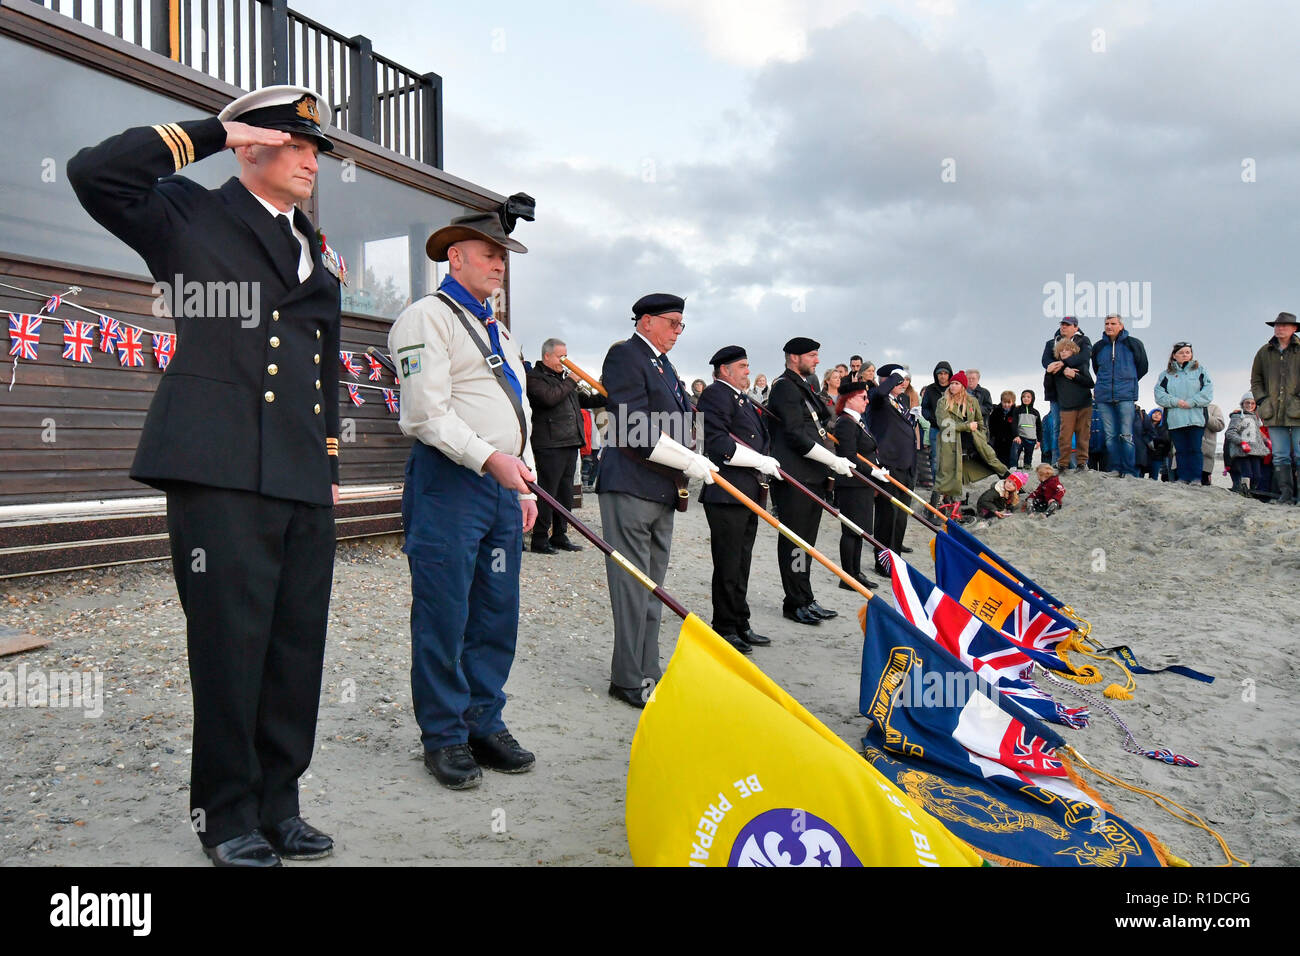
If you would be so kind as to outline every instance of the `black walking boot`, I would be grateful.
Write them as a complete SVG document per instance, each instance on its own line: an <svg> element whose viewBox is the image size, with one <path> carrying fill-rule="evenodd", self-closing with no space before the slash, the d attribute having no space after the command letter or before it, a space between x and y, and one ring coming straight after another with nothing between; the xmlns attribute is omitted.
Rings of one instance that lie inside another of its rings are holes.
<svg viewBox="0 0 1300 956"><path fill-rule="evenodd" d="M1289 464L1285 466L1275 466L1273 473L1273 483L1278 496L1275 500L1278 504L1284 505L1293 504L1295 500L1293 478L1292 472Z"/></svg>

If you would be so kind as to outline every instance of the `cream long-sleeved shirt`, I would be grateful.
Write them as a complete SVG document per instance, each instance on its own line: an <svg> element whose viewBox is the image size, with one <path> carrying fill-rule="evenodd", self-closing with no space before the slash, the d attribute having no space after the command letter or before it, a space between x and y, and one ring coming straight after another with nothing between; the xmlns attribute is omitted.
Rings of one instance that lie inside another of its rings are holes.
<svg viewBox="0 0 1300 956"><path fill-rule="evenodd" d="M403 433L439 450L453 461L480 474L493 451L520 457L531 471L536 471L530 442L525 441L513 406L458 317L436 296L428 295L411 304L400 314L389 332L389 352L397 367L401 387L399 424ZM498 325L502 351L521 384L526 380L520 346L503 325ZM483 323L467 312L471 326L490 352L491 344ZM526 390L521 399L525 421L532 421Z"/></svg>

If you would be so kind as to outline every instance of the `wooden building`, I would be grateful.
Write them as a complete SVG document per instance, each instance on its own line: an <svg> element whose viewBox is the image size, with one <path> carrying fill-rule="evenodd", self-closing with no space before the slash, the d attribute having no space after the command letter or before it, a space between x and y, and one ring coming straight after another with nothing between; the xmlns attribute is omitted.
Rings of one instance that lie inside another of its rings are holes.
<svg viewBox="0 0 1300 956"><path fill-rule="evenodd" d="M404 305L434 289L440 277L422 250L429 232L468 210L494 208L504 197L443 172L441 78L413 72L373 52L366 36L345 37L289 9L284 0L7 0L0 7L0 329L9 325L10 315L37 314L50 296L62 295L62 304L43 317L36 360L9 357L0 397L0 577L159 558L168 554L162 496L127 477L144 417L160 375L147 332L173 332L142 260L84 213L65 178L65 163L77 150L127 128L210 116L243 91L280 82L313 87L333 108L328 132L337 150L321 156L315 194L303 207L348 264L348 284L343 290L343 348L355 354L361 377L340 376L342 505L336 510L339 539L400 530L401 477L409 445L378 389L396 384L386 370L378 382L369 381L365 347L385 347L389 325ZM144 330L144 367L126 367L115 353L100 351L98 333L90 363L64 358L64 320L98 323L100 314ZM232 156L215 156L184 170L194 180L213 188L239 171ZM352 404L345 383L352 381L365 405Z"/></svg>

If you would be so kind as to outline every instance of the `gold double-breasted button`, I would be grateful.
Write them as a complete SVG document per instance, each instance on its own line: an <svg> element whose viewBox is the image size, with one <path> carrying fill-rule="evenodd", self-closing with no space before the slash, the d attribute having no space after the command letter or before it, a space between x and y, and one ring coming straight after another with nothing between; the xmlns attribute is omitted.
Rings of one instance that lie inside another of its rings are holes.
<svg viewBox="0 0 1300 956"><path fill-rule="evenodd" d="M320 404L316 404L315 406L314 404L314 413L316 414L320 414L321 408Z"/></svg>
<svg viewBox="0 0 1300 956"><path fill-rule="evenodd" d="M267 370L268 374L272 375L276 375L278 372L278 367L275 363L268 365Z"/></svg>
<svg viewBox="0 0 1300 956"><path fill-rule="evenodd" d="M321 386L320 381L316 379L315 384L315 388L320 391Z"/></svg>
<svg viewBox="0 0 1300 956"><path fill-rule="evenodd" d="M321 335L321 333L320 329L316 329L315 334L317 339L320 339Z"/></svg>
<svg viewBox="0 0 1300 956"><path fill-rule="evenodd" d="M278 310L274 310L271 315L273 321L278 321L280 317Z"/></svg>
<svg viewBox="0 0 1300 956"><path fill-rule="evenodd" d="M278 336L273 336L269 339L269 343L272 348L278 348L280 344L280 340Z"/></svg>
<svg viewBox="0 0 1300 956"><path fill-rule="evenodd" d="M275 399L275 393L272 391L268 391L264 393L264 398L267 403L272 403Z"/></svg>
<svg viewBox="0 0 1300 956"><path fill-rule="evenodd" d="M313 357L314 364L319 364L320 362L320 355L316 353Z"/></svg>

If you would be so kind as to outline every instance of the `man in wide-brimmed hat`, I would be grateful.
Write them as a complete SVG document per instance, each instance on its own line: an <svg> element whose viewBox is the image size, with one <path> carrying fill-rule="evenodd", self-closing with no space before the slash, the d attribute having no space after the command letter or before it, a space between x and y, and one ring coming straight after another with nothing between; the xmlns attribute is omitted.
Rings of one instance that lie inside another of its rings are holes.
<svg viewBox="0 0 1300 956"><path fill-rule="evenodd" d="M253 315L227 314L228 299L209 295L203 314L176 315L176 352L157 385L130 475L165 492L173 571L187 622L187 645L194 705L193 753L190 792L192 821L207 854L216 865L275 866L281 858L310 859L330 854L333 841L299 816L298 782L313 754L335 546L334 506L338 499L340 267L297 204L313 194L318 152L332 149L321 122L328 109L310 88L275 85L240 96L213 118L129 129L77 154L68 164L68 178L86 211L139 254L158 283L240 285L252 290ZM213 191L174 173L225 149L234 151L240 174Z"/></svg>
<svg viewBox="0 0 1300 956"><path fill-rule="evenodd" d="M1297 503L1297 484L1293 469L1300 454L1300 337L1297 333L1300 327L1295 314L1281 311L1274 320L1266 323L1273 328L1274 335L1257 353L1252 364L1251 389L1257 403L1257 414L1268 431L1272 443L1274 488L1279 494L1277 502L1283 504Z"/></svg>
<svg viewBox="0 0 1300 956"><path fill-rule="evenodd" d="M407 465L403 500L404 546L411 570L412 693L428 769L444 787L460 790L480 785L483 767L506 773L524 773L534 767L534 756L515 741L501 718L506 699L503 689L513 661L517 636L522 536L536 520L537 506L526 482L534 479L533 454L527 438L530 415L521 347L495 318L489 301L504 281L507 252L524 253L526 248L508 235L503 215L494 211L465 215L432 233L425 246L430 260L448 262L449 272L436 292L411 304L398 317L389 334L389 351L398 367L402 389L399 426L414 441Z"/></svg>

